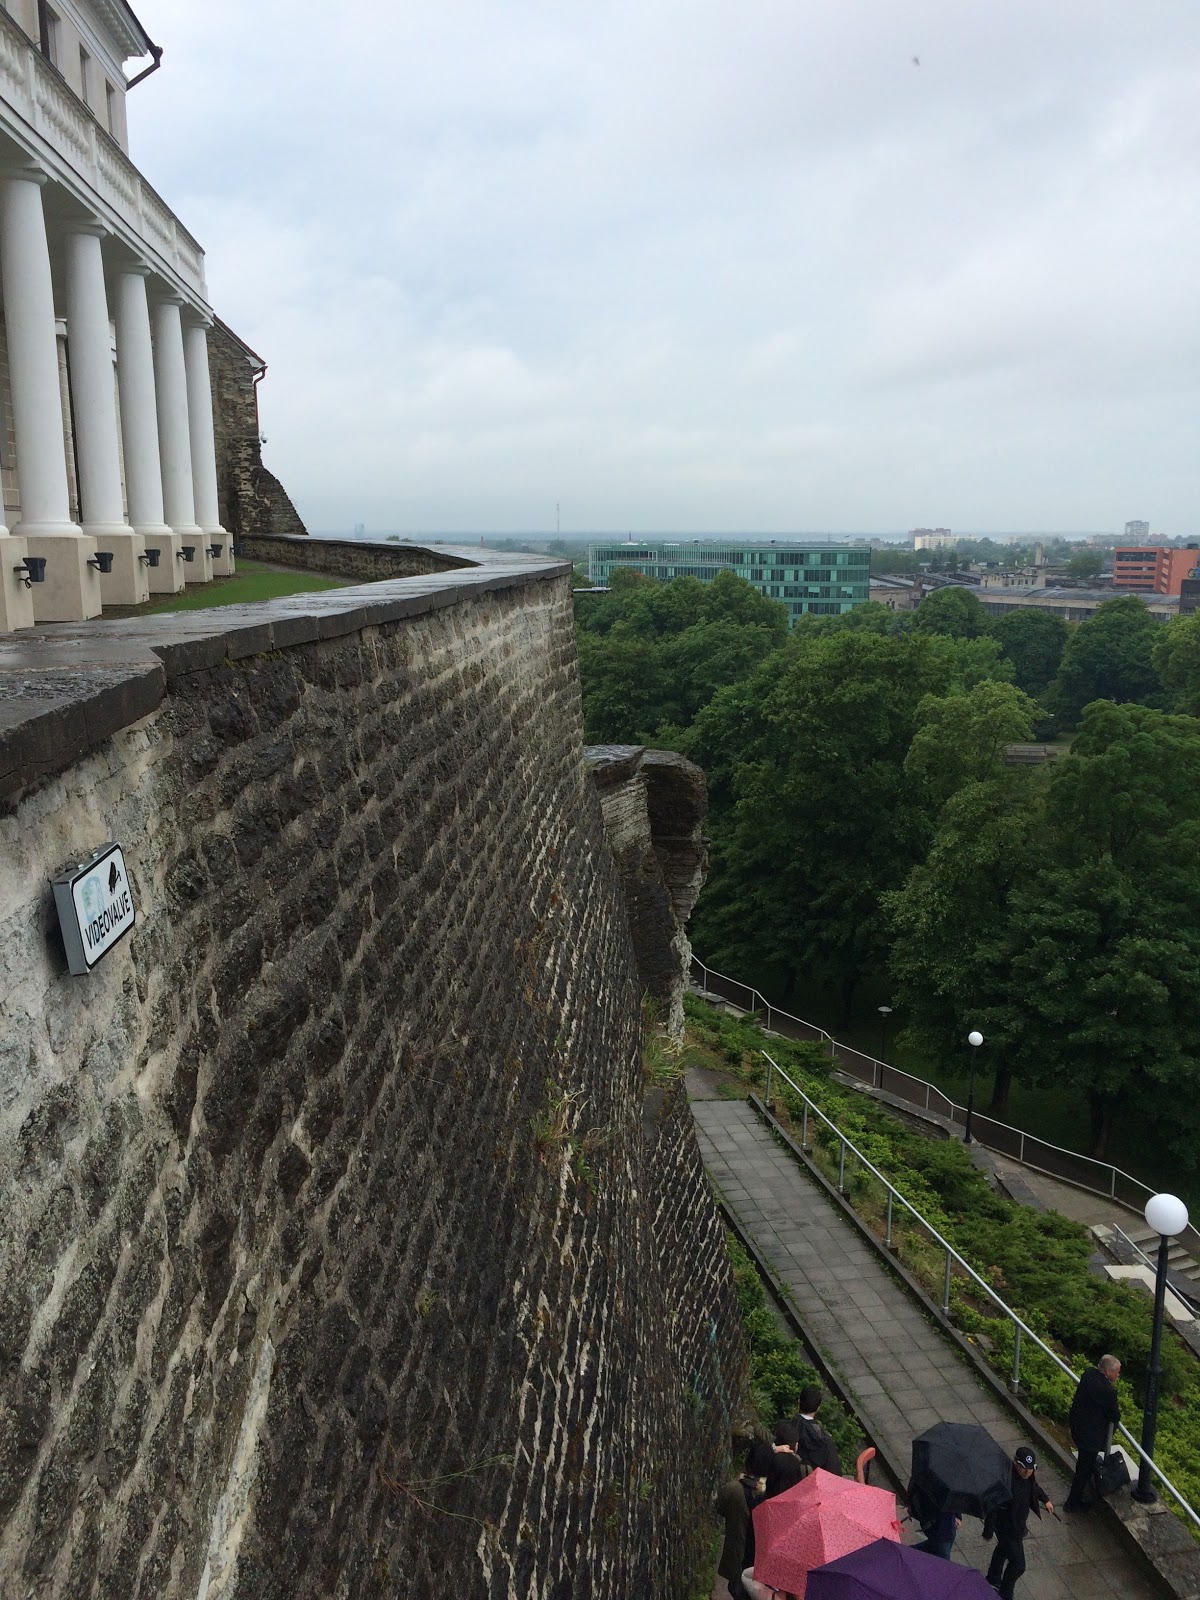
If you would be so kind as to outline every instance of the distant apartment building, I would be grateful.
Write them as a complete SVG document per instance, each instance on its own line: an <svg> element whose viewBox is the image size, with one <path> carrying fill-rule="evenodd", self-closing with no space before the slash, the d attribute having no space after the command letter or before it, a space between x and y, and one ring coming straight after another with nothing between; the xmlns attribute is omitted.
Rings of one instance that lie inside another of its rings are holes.
<svg viewBox="0 0 1200 1600"><path fill-rule="evenodd" d="M1148 540L1150 531L1149 521L1133 520L1125 522L1124 531L1125 540L1144 542Z"/></svg>
<svg viewBox="0 0 1200 1600"><path fill-rule="evenodd" d="M949 528L918 528L910 531L914 550L937 550L956 547L957 540Z"/></svg>
<svg viewBox="0 0 1200 1600"><path fill-rule="evenodd" d="M1113 587L1122 590L1167 595L1179 595L1183 581L1194 576L1200 561L1200 546L1192 545L1182 550L1144 545L1119 547L1114 550L1113 567Z"/></svg>
<svg viewBox="0 0 1200 1600"><path fill-rule="evenodd" d="M723 571L732 571L762 593L786 605L791 623L802 614L837 615L869 600L870 548L771 542L749 545L697 540L671 543L643 541L592 545L589 552L589 572L594 584L607 584L614 570L632 570L662 581L691 575L703 582L711 582Z"/></svg>

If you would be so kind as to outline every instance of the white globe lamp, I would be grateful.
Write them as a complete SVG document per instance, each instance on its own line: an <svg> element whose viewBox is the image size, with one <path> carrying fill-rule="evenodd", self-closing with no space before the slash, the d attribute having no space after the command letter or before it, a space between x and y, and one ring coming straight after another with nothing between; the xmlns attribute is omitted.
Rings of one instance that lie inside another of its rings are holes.
<svg viewBox="0 0 1200 1600"><path fill-rule="evenodd" d="M1144 1214L1147 1224L1154 1232L1165 1238L1175 1237L1183 1233L1188 1226L1189 1216L1185 1203L1176 1196L1166 1193L1155 1194L1147 1203Z"/></svg>

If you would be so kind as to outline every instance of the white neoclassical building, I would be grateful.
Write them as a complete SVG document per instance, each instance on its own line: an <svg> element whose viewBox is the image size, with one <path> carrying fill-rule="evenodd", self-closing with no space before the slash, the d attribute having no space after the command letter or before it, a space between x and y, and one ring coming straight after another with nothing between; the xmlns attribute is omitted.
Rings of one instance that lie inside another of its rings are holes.
<svg viewBox="0 0 1200 1600"><path fill-rule="evenodd" d="M231 540L220 525L208 348L212 313L207 303L203 251L127 157L127 92L159 64L160 53L125 0L0 0L0 477L3 483L3 524L0 528L0 633L51 621L79 621L99 615L103 605L128 605L233 571Z"/></svg>

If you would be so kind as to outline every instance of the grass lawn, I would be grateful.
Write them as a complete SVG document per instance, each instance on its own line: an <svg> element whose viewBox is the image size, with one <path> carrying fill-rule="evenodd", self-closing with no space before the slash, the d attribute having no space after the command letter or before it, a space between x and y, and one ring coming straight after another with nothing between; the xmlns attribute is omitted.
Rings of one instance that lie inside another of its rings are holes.
<svg viewBox="0 0 1200 1600"><path fill-rule="evenodd" d="M210 584L190 585L182 592L170 598L137 608L136 615L150 615L261 601L307 592L313 592L345 587L356 580L322 576L295 570L281 571L261 562L241 559L232 577L214 579Z"/></svg>

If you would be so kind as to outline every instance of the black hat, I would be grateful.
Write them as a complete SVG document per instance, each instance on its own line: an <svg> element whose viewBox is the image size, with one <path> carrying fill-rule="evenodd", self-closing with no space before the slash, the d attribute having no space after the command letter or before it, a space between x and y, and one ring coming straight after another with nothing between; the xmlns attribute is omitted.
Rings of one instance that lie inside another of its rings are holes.
<svg viewBox="0 0 1200 1600"><path fill-rule="evenodd" d="M1014 1457L1016 1464L1024 1468L1032 1469L1036 1468L1037 1460L1035 1452L1029 1446L1021 1446L1016 1451Z"/></svg>

